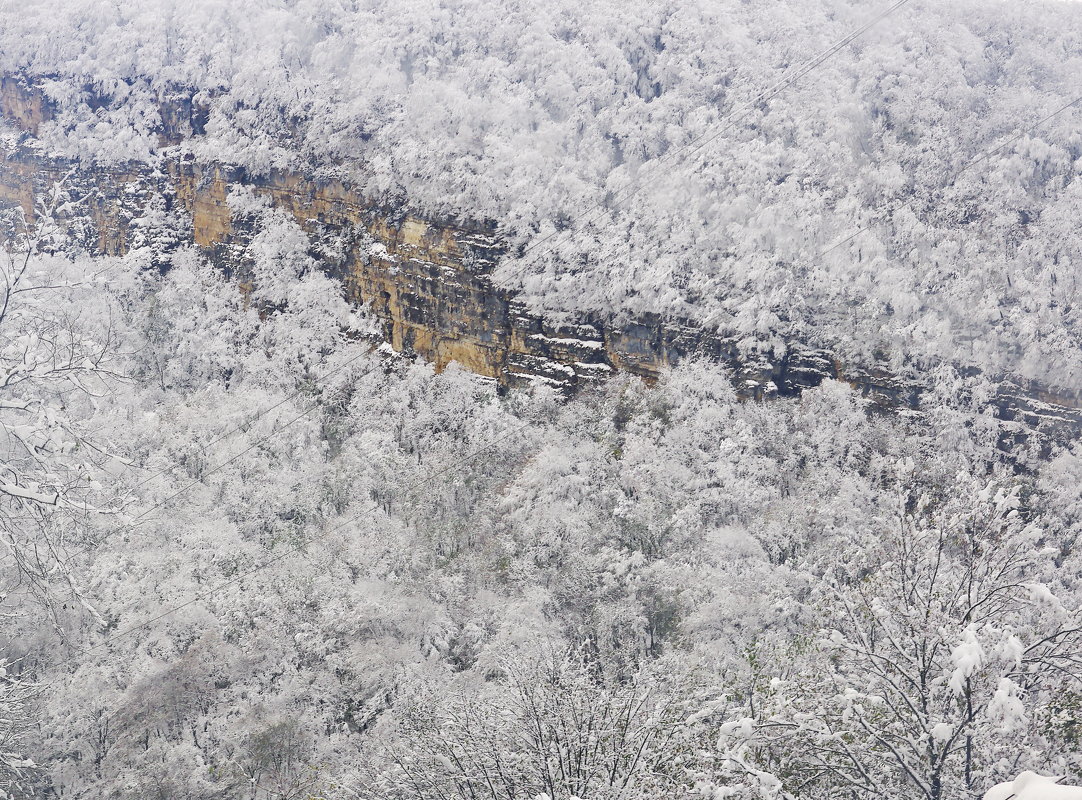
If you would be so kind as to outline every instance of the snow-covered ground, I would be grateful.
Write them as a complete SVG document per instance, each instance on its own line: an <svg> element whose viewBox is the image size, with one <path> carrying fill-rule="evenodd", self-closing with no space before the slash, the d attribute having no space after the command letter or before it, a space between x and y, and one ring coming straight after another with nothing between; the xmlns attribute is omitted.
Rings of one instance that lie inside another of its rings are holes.
<svg viewBox="0 0 1082 800"><path fill-rule="evenodd" d="M1082 800L1082 787L1064 785L1060 783L1062 777L1043 776L1031 771L1025 771L1012 781L998 784L985 793L983 800Z"/></svg>

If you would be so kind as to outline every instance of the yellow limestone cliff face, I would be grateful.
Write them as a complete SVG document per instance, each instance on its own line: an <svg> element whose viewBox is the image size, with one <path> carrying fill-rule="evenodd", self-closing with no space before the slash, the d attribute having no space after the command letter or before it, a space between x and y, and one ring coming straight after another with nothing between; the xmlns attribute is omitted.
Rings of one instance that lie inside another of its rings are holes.
<svg viewBox="0 0 1082 800"><path fill-rule="evenodd" d="M31 86L20 77L5 75L0 78L0 108L5 116L20 128L36 136L41 125L52 118L52 108L45 96L39 89Z"/></svg>
<svg viewBox="0 0 1082 800"><path fill-rule="evenodd" d="M346 244L340 262L326 267L343 280L350 299L369 307L382 322L386 338L396 349L417 353L442 369L451 362L510 386L539 381L569 392L621 370L653 381L668 367L691 354L725 364L742 396L759 398L795 394L828 378L848 381L880 408L917 407L922 389L879 368L843 364L826 351L789 341L783 355L747 356L731 339L688 322L647 315L619 324L585 313L577 324L554 325L529 310L512 292L494 285L488 276L504 249L493 229L459 220L428 219L379 205L345 183L285 172L253 177L236 168L195 162L175 150L164 150L162 163L155 170L144 164L88 167L40 154L31 139L0 155L0 206L20 206L32 221L35 208L57 180L72 183L82 201L68 220L87 248L104 254L122 254L129 248L135 220L149 198L156 197L186 211L191 221L190 239L225 267L251 231L232 215L227 197L240 185L290 214L315 240L331 238ZM1082 399L1078 392L1029 384L1006 388L996 400L1001 416L1040 431L1082 430ZM31 135L51 116L50 103L19 77L0 81L0 115ZM182 93L162 100L163 142L175 143L202 130L206 111Z"/></svg>
<svg viewBox="0 0 1082 800"><path fill-rule="evenodd" d="M622 370L653 380L687 353L698 353L725 363L733 370L740 392L755 397L792 393L829 377L842 377L835 371L821 372L825 360L816 354L800 368L792 358L780 365L763 360L749 362L725 339L683 322L647 317L619 325L586 317L578 324L551 325L487 277L503 250L494 230L462 221L426 219L379 206L342 182L280 172L254 178L218 164L198 164L176 152L163 160L164 175L138 163L119 168L75 170L87 200L85 211L90 223L83 242L100 253L124 253L132 222L149 193L165 193L191 216L193 242L226 262L235 243L251 231L239 230L228 203L230 188L239 183L289 213L313 236L336 231L352 242L340 274L352 299L370 307L383 322L387 340L397 349L415 352L442 368L454 360L474 372L512 386L529 381L543 381L569 391ZM41 156L30 145L6 156L0 167L0 202L18 203L31 215L35 196L74 165ZM0 114L32 135L51 113L43 94L17 76L8 78L0 98ZM176 143L203 130L205 111L183 92L162 98L163 142ZM890 384L870 384L855 373L844 377L889 405L909 402L904 392Z"/></svg>
<svg viewBox="0 0 1082 800"><path fill-rule="evenodd" d="M479 252L494 249L496 239L482 232L433 223L411 216L393 220L337 181L315 182L293 174L275 173L261 179L243 182L254 194L267 198L274 207L287 211L313 235L325 230L348 231L356 241L347 258L346 290L354 301L370 306L383 321L389 342L398 350L409 349L434 362L441 369L454 360L477 374L503 379L510 339L500 328L500 320L487 317L497 290L465 267L467 261L476 264ZM227 198L231 185L242 182L242 176L218 166L203 167L177 161L168 167L178 202L191 213L194 242L207 249L228 244L244 232L236 229Z"/></svg>
<svg viewBox="0 0 1082 800"><path fill-rule="evenodd" d="M73 165L54 159L44 159L21 148L9 152L0 147L0 207L20 207L28 223L33 225L44 204L50 201L50 193L44 188L62 184L71 186L80 199L75 209L59 211L58 218L69 222L71 235L90 251L108 255L119 255L127 252L134 196L131 188L142 185L142 173L139 169L103 168L95 170L92 182L84 176L75 177Z"/></svg>
<svg viewBox="0 0 1082 800"><path fill-rule="evenodd" d="M188 162L174 162L169 169L177 199L192 215L194 241L208 250L230 243L238 234L227 200L231 185L241 184L286 212L314 236L331 231L347 233L352 242L343 277L350 298L371 308L384 323L386 338L396 350L415 352L442 369L453 361L471 371L509 385L539 380L566 390L611 374L613 358L632 361L606 348L604 329L593 325L551 326L515 302L512 294L493 285L487 275L503 248L493 231L456 221L433 221L379 207L339 181L315 181L299 175L279 172L253 180L219 166L202 167ZM631 370L650 379L657 376L664 365L641 357Z"/></svg>
<svg viewBox="0 0 1082 800"><path fill-rule="evenodd" d="M173 186L177 199L191 215L193 240L196 245L206 248L228 241L234 234L230 209L227 202L228 183L223 179L220 168L213 167L205 172L173 170Z"/></svg>

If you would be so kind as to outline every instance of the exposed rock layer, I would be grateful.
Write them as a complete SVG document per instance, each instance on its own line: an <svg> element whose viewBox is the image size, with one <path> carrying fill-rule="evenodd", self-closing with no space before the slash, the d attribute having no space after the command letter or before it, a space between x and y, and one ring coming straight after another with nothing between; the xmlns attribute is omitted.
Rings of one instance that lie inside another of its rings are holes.
<svg viewBox="0 0 1082 800"><path fill-rule="evenodd" d="M847 381L880 407L916 409L923 389L916 381L901 381L882 369L843 365L825 351L789 342L784 354L743 352L733 340L685 321L645 315L621 325L588 313L574 324L555 325L532 313L509 291L493 284L488 275L504 249L494 229L453 220L428 220L375 204L342 182L289 173L249 176L242 170L214 164L200 164L166 150L159 166L85 167L42 155L26 142L0 157L0 203L21 205L29 216L45 188L64 178L78 183L77 194L85 197L77 218L89 221L83 242L98 253L123 254L132 243L132 225L147 199L156 195L186 211L191 218L191 239L227 266L238 242L251 233L232 215L226 199L232 185L242 184L293 216L315 240L338 242L340 255L326 266L344 280L351 298L372 308L383 322L386 338L396 349L416 352L441 368L453 361L509 386L540 379L568 392L620 370L653 380L667 367L694 353L723 363L732 371L739 391L749 396L791 395L830 378ZM1007 385L994 403L1007 432L1035 429L1062 439L1082 431L1082 399L1078 392L1055 391L1036 385ZM0 114L33 137L51 116L51 106L41 91L17 76L0 79ZM177 93L161 99L161 144L167 145L201 133L206 113L187 94Z"/></svg>

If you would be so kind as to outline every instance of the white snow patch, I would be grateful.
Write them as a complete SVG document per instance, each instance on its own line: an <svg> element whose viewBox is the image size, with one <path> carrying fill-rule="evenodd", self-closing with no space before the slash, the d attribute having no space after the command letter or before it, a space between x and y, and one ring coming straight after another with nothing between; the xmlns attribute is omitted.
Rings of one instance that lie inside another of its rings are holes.
<svg viewBox="0 0 1082 800"><path fill-rule="evenodd" d="M1002 677L999 681L995 692L987 708L987 714L989 718L997 723L1000 730L1005 733L1021 728L1026 723L1026 713L1025 708L1020 698L1021 690L1013 681L1006 677Z"/></svg>
<svg viewBox="0 0 1082 800"><path fill-rule="evenodd" d="M949 687L957 694L962 694L964 681L982 667L985 662L985 651L977 639L976 632L973 626L968 626L964 632L962 641L952 650L951 657L955 667L948 682Z"/></svg>
<svg viewBox="0 0 1082 800"><path fill-rule="evenodd" d="M988 790L982 800L1082 800L1082 787L1065 786L1060 784L1061 777L1043 776L1031 771L1024 771L1012 781L999 784Z"/></svg>
<svg viewBox="0 0 1082 800"><path fill-rule="evenodd" d="M565 346L573 346L582 347L590 349L599 349L604 346L602 342L598 341L569 338L557 338L549 337L543 334L531 334L528 338L532 340L539 340Z"/></svg>
<svg viewBox="0 0 1082 800"><path fill-rule="evenodd" d="M953 727L949 724L945 722L940 722L934 726L930 732L933 739L940 741L945 741L949 739L953 733Z"/></svg>

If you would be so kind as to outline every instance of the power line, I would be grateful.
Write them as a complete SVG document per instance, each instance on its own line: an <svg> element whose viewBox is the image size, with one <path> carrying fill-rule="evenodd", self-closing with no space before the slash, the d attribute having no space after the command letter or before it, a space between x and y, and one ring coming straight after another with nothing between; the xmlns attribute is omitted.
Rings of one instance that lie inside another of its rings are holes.
<svg viewBox="0 0 1082 800"><path fill-rule="evenodd" d="M244 430L263 417L306 392L306 388L302 387L287 395L279 401L263 409L253 416L238 424L199 448L204 451ZM311 383L321 383L362 357L366 352L361 352L337 366L311 379ZM169 472L169 467L138 482L135 487L141 486L148 482Z"/></svg>
<svg viewBox="0 0 1082 800"><path fill-rule="evenodd" d="M941 191L951 186L966 171L989 158L1043 125L1048 121L1082 101L1082 96L1078 96L1028 127L1022 129L1000 144L983 152L950 175L940 188ZM871 228L873 224L867 224L821 251L816 258L820 258L854 239L859 235ZM908 200L899 204L890 210L891 214L914 204L918 198L912 197Z"/></svg>
<svg viewBox="0 0 1082 800"><path fill-rule="evenodd" d="M695 154L734 128L757 106L772 99L793 84L817 68L881 21L912 0L898 0L896 2L804 64L792 74L787 76L728 114L722 128L712 133L707 132L647 163L654 174L629 184L611 195L610 201L615 205L635 195L667 173L660 172L660 167L668 161L681 160ZM563 233L569 229L557 229L526 246L519 258L524 258L546 242ZM578 215L578 222L590 222L606 209L606 200L595 202L584 214ZM549 252L554 248L549 247L537 255Z"/></svg>
<svg viewBox="0 0 1082 800"><path fill-rule="evenodd" d="M137 523L194 487L204 482L206 478L219 472L257 447L271 439L305 417L320 406L318 401L309 405L306 409L283 424L251 442L242 450L205 472L198 478L191 481L145 510L124 524L109 531L93 543L68 554L68 559L84 555L100 546L104 541L121 532L134 528ZM241 424L203 447L204 451L211 446L231 436L250 424L305 392L303 388L292 393L273 405L266 408L246 423ZM339 372L366 355L368 351L362 351L333 369L322 374L312 382L320 382ZM136 484L137 487L168 472L168 468ZM361 373L358 377L364 377L378 368L378 364Z"/></svg>
<svg viewBox="0 0 1082 800"><path fill-rule="evenodd" d="M186 600L143 621L130 626L64 660L70 662L84 657L138 631L145 629L164 618L208 598L221 591L239 583L249 577L304 550L309 546L326 538L378 509L379 503L374 503L324 532L289 547L283 551L234 576L190 597ZM527 421L510 429L484 445L475 449L464 457L406 486L406 492L413 491L429 483L436 478L453 471L471 461L478 456L526 429L531 424Z"/></svg>
<svg viewBox="0 0 1082 800"><path fill-rule="evenodd" d="M786 77L727 115L727 123L721 129L709 134L705 133L650 163L655 174L624 188L612 202L621 202L633 196L661 176L660 167L665 162L695 154L737 125L756 105L768 101L821 65L872 27L912 0L897 0L894 4L830 46L791 75ZM163 618L235 584L247 577L292 555L311 542L318 541L377 508L373 506L317 537L295 546L224 582L194 595L186 601L136 625L130 627L81 652L78 657L84 656L121 638L151 625ZM460 463L464 463L498 443L508 436L526 428L525 423L471 454ZM530 253L563 231L554 231L525 249L524 254ZM148 513L199 482L195 481L144 513ZM420 482L419 486L459 465L453 464ZM219 470L254 447L258 442L214 469ZM597 202L587 214L594 216L605 207L603 202ZM303 414L290 421L283 429L301 418Z"/></svg>

